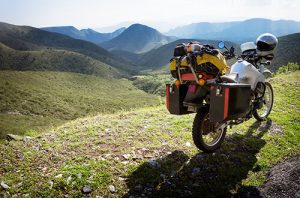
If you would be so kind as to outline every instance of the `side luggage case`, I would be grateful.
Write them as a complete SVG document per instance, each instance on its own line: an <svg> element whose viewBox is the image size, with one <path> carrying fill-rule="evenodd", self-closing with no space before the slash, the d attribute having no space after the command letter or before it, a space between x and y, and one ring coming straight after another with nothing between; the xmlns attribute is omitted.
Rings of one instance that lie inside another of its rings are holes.
<svg viewBox="0 0 300 198"><path fill-rule="evenodd" d="M187 107L183 106L183 102L188 90L188 86L187 86L184 84L183 84L178 87L175 86L175 84L166 84L166 104L167 108L171 114L178 115L180 115L192 113L187 111Z"/></svg>
<svg viewBox="0 0 300 198"><path fill-rule="evenodd" d="M244 116L248 114L250 110L250 102L252 90L251 89L251 85L247 84L233 83L219 83L211 86L210 95L210 108L209 112L210 116L210 120L215 123L220 123L224 121L230 120L234 120Z"/></svg>

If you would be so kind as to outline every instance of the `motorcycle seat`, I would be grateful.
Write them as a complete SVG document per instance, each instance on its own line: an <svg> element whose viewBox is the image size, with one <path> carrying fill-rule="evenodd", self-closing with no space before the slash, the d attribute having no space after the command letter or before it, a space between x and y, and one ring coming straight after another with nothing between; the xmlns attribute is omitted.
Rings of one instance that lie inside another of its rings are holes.
<svg viewBox="0 0 300 198"><path fill-rule="evenodd" d="M223 82L232 83L237 83L238 81L238 73L232 73L225 75L221 76L221 78Z"/></svg>

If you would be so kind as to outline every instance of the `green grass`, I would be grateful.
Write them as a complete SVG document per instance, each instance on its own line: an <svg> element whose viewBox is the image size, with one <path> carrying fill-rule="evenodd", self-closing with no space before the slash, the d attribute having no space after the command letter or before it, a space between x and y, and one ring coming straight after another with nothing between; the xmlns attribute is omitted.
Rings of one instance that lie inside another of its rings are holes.
<svg viewBox="0 0 300 198"><path fill-rule="evenodd" d="M266 181L268 170L275 164L287 157L300 152L300 120L299 116L300 108L299 98L300 94L300 71L291 73L279 74L270 80L274 88L275 104L268 120L263 122L256 122L254 118L229 130L221 148L213 154L204 154L193 145L191 137L191 127L194 114L181 116L170 115L164 106L143 108L138 110L124 111L113 114L93 116L74 120L63 125L51 132L44 134L39 137L22 141L3 141L0 145L0 180L9 185L10 189L5 192L18 197L26 196L33 197L61 197L66 195L70 197L82 197L81 188L87 184L93 188L91 196L118 197L133 195L162 196L186 196L192 194L204 197L231 196L237 193L242 193L251 186L259 187ZM109 185L115 185L117 192L113 195L109 190ZM187 142L191 143L190 147Z"/></svg>
<svg viewBox="0 0 300 198"><path fill-rule="evenodd" d="M123 110L133 109L138 107L156 105L160 103L159 97L154 96L137 89L131 82L125 79L112 79L74 73L56 72L32 72L0 71L0 136L4 137L5 134L10 133L21 134L31 130L35 130L41 132L52 128L72 119L89 115L94 115L98 113L111 113Z"/></svg>

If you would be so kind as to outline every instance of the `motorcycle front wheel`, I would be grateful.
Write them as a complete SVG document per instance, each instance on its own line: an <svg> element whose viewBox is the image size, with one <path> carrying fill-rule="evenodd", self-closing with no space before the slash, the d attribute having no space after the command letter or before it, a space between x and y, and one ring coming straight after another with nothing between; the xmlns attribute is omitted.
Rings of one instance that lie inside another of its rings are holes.
<svg viewBox="0 0 300 198"><path fill-rule="evenodd" d="M262 105L259 105L259 107L254 109L253 114L253 115L258 121L262 121L266 119L270 113L272 109L274 100L273 99L274 95L273 93L273 89L270 83L266 82L265 81L265 86L266 86L265 90L264 95L261 102L262 102Z"/></svg>
<svg viewBox="0 0 300 198"><path fill-rule="evenodd" d="M199 149L205 152L209 153L213 152L219 148L220 148L222 142L223 142L226 132L226 127L221 127L217 129L215 129L214 123L211 122L209 118L209 109L207 108L201 108L197 113L194 120L193 124L193 128L192 132L193 140L198 149Z"/></svg>

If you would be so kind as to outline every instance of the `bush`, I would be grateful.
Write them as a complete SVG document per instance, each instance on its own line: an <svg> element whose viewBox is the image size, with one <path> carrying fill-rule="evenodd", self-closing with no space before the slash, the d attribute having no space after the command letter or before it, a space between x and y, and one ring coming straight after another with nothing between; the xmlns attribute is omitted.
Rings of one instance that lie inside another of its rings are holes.
<svg viewBox="0 0 300 198"><path fill-rule="evenodd" d="M279 68L276 73L278 74L292 72L299 70L300 70L300 65L299 67L298 63L288 63L288 64Z"/></svg>
<svg viewBox="0 0 300 198"><path fill-rule="evenodd" d="M165 84L171 82L170 77L170 75L147 75L143 76L137 76L133 81L133 85L142 90L143 90L148 93L155 94L161 96L165 96Z"/></svg>

